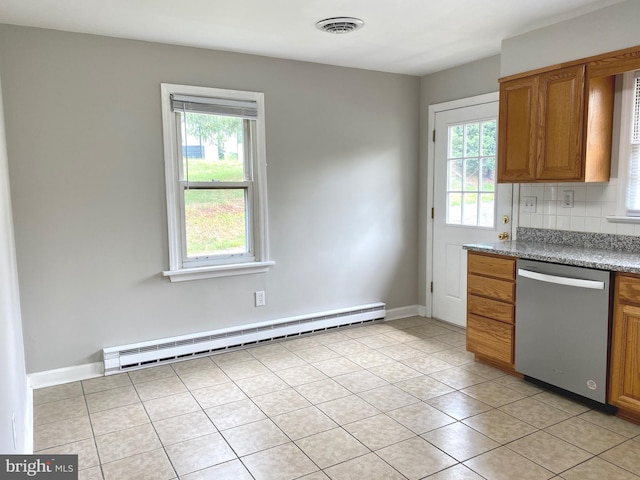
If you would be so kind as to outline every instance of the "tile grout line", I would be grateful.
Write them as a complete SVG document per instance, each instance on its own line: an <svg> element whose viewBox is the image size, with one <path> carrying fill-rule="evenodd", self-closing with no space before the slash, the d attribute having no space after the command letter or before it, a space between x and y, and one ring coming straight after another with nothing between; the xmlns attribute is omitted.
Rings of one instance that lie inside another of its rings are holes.
<svg viewBox="0 0 640 480"><path fill-rule="evenodd" d="M497 446L469 458L463 461L459 461L450 455L443 449L423 438L421 434L416 434L414 430L408 429L413 435L410 439L421 438L430 445L454 460L456 463L447 468L461 465L474 471L463 463L505 446L511 452L521 458L531 462L548 471L548 469L536 461L530 459L511 448L510 445L517 441L540 432L543 432L568 443L581 450L586 451L571 441L566 440L551 433L546 431L546 429L559 424L570 419L579 418L583 421L595 427L601 428L615 434L618 433L610 427L601 425L586 418L580 418L580 416L593 410L589 409L583 412L578 413L568 412L554 405L535 398L535 396L547 391L533 393L525 393L511 388L510 384L497 382L497 378L504 378L504 375L493 378L483 377L481 373L474 372L465 368L476 363L472 361L456 364L448 363L451 366L439 370L427 373L417 370L418 376L399 380L389 380L378 375L370 370L382 365L365 367L347 357L354 357L361 354L357 353L340 353L332 349L329 345L350 341L354 341L375 353L386 356L389 360L389 364L399 364L408 368L412 368L404 362L411 358L418 358L422 357L427 358L431 357L445 363L449 362L439 356L433 355L440 352L445 352L450 350L452 355L459 350L464 353L461 346L457 345L447 344L447 348L432 352L426 352L419 350L417 356L396 360L379 350L395 346L399 348L405 344L417 341L431 339L437 341L438 336L457 334L462 334L458 331L452 330L448 333L444 333L424 338L415 336L415 340L399 341L392 337L395 343L387 344L376 344L376 346L371 346L361 340L364 338L369 338L380 335L381 339L390 333L388 330L378 331L379 329L366 335L358 335L353 337L346 335L347 339L341 341L337 341L326 344L321 343L315 346L323 346L336 353L337 357L332 357L336 359L344 359L358 366L358 370L350 372L328 375L321 370L318 370L327 377L324 380L331 380L341 387L345 389L350 395L355 397L376 409L380 412L364 419L379 415L383 415L405 428L404 425L388 415L388 413L405 407L406 406L422 404L426 405L437 410L443 414L449 416L446 411L441 410L438 406L431 404L427 401L447 394L438 395L425 399L420 398L398 386L397 384L408 380L424 378L428 378L447 386L454 390L449 393L458 393L479 402L485 403L480 399L467 394L464 390L479 385L488 384L491 382L506 390L511 391L523 396L523 398L506 402L498 406L488 405L491 407L489 411L477 413L460 419L452 417L453 422L447 425L461 424L473 430L486 437L484 433L462 422L464 420L490 412L496 411L513 418L518 421L530 426L536 430L534 431L505 443L499 442ZM283 339L273 343L273 345L282 345L287 355L292 354L292 358L296 358L303 362L302 365L279 367L276 359L275 363L269 362L268 359L278 357L277 353L273 355L260 355L259 357L254 354L259 352L251 352L251 350L257 350L264 346L270 346L271 344L262 345L249 347L241 351L248 350L248 352L258 364L265 369L267 373L274 375L285 383L287 386L280 389L262 394L266 395L287 389L289 389L306 400L310 406L301 407L282 413L284 415L306 408L313 407L319 409L317 406L334 400L328 400L324 402L315 403L297 389L303 385L308 385L322 380L314 380L293 386L281 377L280 378L279 372L299 366L309 366L317 369L316 364L325 360L309 361L299 356L296 352L303 349L292 350L285 345L289 340L300 340L304 338L310 339L324 335L329 335L332 333L343 333L348 329L345 329L340 332L323 332L317 335L315 334L302 337L298 337L294 339ZM541 403L546 407L555 409L569 415L568 417L541 428L506 411L500 410L502 408L527 399L533 399ZM375 390L379 388L386 388L392 386L398 389L404 394L412 398L416 402L407 405L387 410L380 410L372 403L361 396L361 395ZM180 382L187 391L183 393L188 393L198 406L198 412L204 413L209 423L211 423L217 433L224 439L226 444L231 450L247 471L253 476L248 467L241 459L257 453L263 452L272 448L277 448L279 445L262 449L248 454L243 457L239 457L237 453L229 443L226 438L206 411L201 402L194 397L193 392L203 388L209 388L206 386L199 388L190 389L181 376L175 369L173 364L169 365L176 376L178 377ZM353 385L347 387L341 383L335 380L335 378L357 372L366 372L386 382L386 385L368 388L357 392L353 390ZM465 370L484 379L484 381L459 388L431 376L431 375L455 369L456 368ZM261 395L250 395L236 383L238 379L229 378L229 383L233 385L241 391L245 396L265 417L265 419L269 420L288 441L281 445L293 444L322 473L325 469L321 468L310 458L308 454L297 445L297 441L292 439L273 419L279 415L269 416L260 406L255 403L254 398ZM589 458L561 472L564 473L578 466L597 458L607 463L635 475L635 473L621 466L604 459L601 455L618 447L628 442L636 441L640 437L639 433L631 436L623 435L624 440L617 444L609 447L598 454L594 454L587 452L590 456ZM165 454L169 460L174 472L177 477L177 471L166 450L166 447L160 439L156 424L151 419L147 405L142 400L138 391L137 384L147 382L133 382L129 372L125 372L132 386L138 401L137 403L141 403L146 416L150 423L156 436L159 440ZM91 417L91 412L89 412L89 406L84 383L80 382L82 393L87 411L88 419L92 434L92 439L98 459L102 475L104 476L104 472L102 469L103 463L97 446L94 426ZM377 450L373 450L365 445L364 446L369 452L337 464L342 464L368 454L372 453L390 467L397 471L396 469L377 454ZM347 424L338 424L339 427L353 439L363 446L363 443L355 437L344 427L361 420L356 420ZM214 359L215 355L205 357L210 359L212 364L226 374L221 364L216 363ZM354 327L353 331L359 328L386 326L388 324L378 324L370 325L369 324L362 326ZM412 326L397 329L398 333L415 328ZM409 439L405 439L386 446L381 448L386 448L390 446L398 444ZM119 387L114 386L94 393L98 393L104 391L112 390ZM262 374L258 374L247 377L241 379L249 379L258 376ZM167 418L173 418L189 414L187 413L172 416ZM430 430L424 434L443 428L443 426ZM148 401L165 397L162 396L149 399ZM238 426L246 425L254 422L249 422ZM302 438L301 439L317 434L315 433ZM105 410L109 410L120 407L113 407ZM553 475L561 475L555 473L550 471ZM431 322L424 326L431 326ZM41 403L50 403L55 400ZM430 475L437 473L433 471ZM150 379L148 382L155 381ZM364 355L369 352L363 352ZM126 459L131 457L122 457ZM177 395L180 393L170 394ZM271 363L271 367L267 366ZM226 352L229 353L236 353L234 352ZM241 362L233 362L236 363L243 363ZM226 462L221 462L219 465ZM220 405L227 404L228 402Z"/></svg>
<svg viewBox="0 0 640 480"><path fill-rule="evenodd" d="M160 443L162 447L163 452L172 468L175 474L175 478L178 479L179 477L176 467L170 456L166 449L166 447L162 441L158 432L157 427L151 419L148 411L146 406L140 397L137 388L135 387L135 383L131 377L130 372L127 372L129 379L132 383L142 406ZM172 365L169 365L176 375L175 368L174 370ZM103 480L104 478L104 472L103 474Z"/></svg>
<svg viewBox="0 0 640 480"><path fill-rule="evenodd" d="M83 382L80 382L80 387L83 393L83 397L87 410L87 414L92 434L92 438L91 439L96 450L96 454L98 461L98 466L100 470L103 480L104 478L104 472L102 460L100 456L100 452L99 452L94 428L93 423L91 419L91 412L89 411L89 407Z"/></svg>

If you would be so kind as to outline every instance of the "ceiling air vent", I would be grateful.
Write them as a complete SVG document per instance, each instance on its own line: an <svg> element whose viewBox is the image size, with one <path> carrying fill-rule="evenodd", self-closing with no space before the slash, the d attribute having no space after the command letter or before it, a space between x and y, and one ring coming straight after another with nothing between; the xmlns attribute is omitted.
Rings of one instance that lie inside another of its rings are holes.
<svg viewBox="0 0 640 480"><path fill-rule="evenodd" d="M338 34L343 34L352 32L362 27L364 24L363 20L351 17L336 17L322 20L316 23L316 27L321 30L329 33Z"/></svg>

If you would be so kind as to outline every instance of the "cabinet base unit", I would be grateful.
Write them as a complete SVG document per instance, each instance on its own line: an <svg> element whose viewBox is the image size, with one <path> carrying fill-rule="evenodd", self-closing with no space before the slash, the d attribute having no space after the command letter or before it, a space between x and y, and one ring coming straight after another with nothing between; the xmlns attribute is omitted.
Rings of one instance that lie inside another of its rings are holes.
<svg viewBox="0 0 640 480"><path fill-rule="evenodd" d="M609 402L619 407L619 416L640 423L640 276L617 273L616 278L616 292L612 335Z"/></svg>
<svg viewBox="0 0 640 480"><path fill-rule="evenodd" d="M505 364L513 365L513 337L514 327L511 325L469 314L467 321L467 349L477 354L487 356Z"/></svg>
<svg viewBox="0 0 640 480"><path fill-rule="evenodd" d="M467 296L467 350L474 353L476 360L489 364L506 372L514 374L515 278L515 259L494 255L469 252L468 257Z"/></svg>

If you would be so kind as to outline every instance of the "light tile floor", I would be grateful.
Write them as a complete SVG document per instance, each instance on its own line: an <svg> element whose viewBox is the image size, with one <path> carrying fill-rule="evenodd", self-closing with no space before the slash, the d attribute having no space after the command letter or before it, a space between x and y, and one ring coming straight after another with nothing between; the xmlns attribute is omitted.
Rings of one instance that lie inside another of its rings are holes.
<svg viewBox="0 0 640 480"><path fill-rule="evenodd" d="M415 317L387 322L377 322L260 345L238 351L42 389L34 391L34 442L36 452L79 454L80 479L127 480L192 480L295 479L372 480L415 479L450 480L497 479L640 480L640 426L590 409L474 361L466 349L463 329L432 320Z"/></svg>

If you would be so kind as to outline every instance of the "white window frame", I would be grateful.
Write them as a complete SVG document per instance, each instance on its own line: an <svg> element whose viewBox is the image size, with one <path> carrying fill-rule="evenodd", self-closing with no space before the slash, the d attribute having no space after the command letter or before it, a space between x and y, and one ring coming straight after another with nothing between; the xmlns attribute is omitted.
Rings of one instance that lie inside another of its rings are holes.
<svg viewBox="0 0 640 480"><path fill-rule="evenodd" d="M627 204L629 189L633 188L631 184L632 179L630 173L632 133L632 128L634 120L634 111L636 92L635 79L640 75L640 71L625 72L622 76L622 85L620 115L619 142L618 177L618 196L616 205L616 214L607 216L607 221L617 223L640 223L640 212L628 210ZM640 196L640 185L635 185L638 189L634 194Z"/></svg>
<svg viewBox="0 0 640 480"><path fill-rule="evenodd" d="M164 150L169 250L169 270L162 272L163 276L168 277L173 282L266 272L275 262L269 260L267 220L266 159L264 99L264 93L162 83L161 88L161 96ZM171 104L171 95L181 95L256 102L257 108L257 117L250 133L253 154L249 166L252 171L251 179L245 183L248 191L247 206L247 238L249 254L211 256L190 261L186 256L185 215L183 194L184 188L181 181L181 143L178 136L179 128Z"/></svg>

